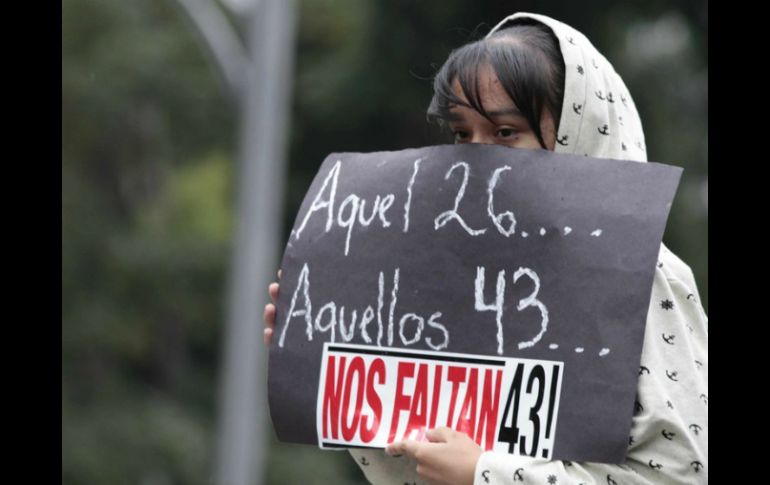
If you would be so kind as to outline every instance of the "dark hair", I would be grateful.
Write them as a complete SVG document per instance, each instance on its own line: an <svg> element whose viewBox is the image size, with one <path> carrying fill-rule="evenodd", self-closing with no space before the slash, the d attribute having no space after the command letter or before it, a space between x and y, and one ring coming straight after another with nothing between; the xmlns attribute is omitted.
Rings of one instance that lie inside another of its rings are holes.
<svg viewBox="0 0 770 485"><path fill-rule="evenodd" d="M453 51L434 78L434 94L427 112L429 120L433 120L443 125L452 107L462 105L474 109L486 118L491 119L481 103L477 79L480 68L485 65L490 65L506 92L527 120L543 148L546 146L540 128L541 115L544 108L548 109L558 130L563 100L565 68L558 41L549 27L532 19L515 19L514 24L496 32L489 37L465 45ZM453 93L452 84L456 77L468 102L464 102Z"/></svg>

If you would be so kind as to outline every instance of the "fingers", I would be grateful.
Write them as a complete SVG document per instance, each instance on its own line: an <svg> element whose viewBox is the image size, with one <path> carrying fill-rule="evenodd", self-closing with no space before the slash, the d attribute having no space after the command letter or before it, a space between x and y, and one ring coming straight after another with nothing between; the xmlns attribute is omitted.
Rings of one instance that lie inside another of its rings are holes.
<svg viewBox="0 0 770 485"><path fill-rule="evenodd" d="M401 456L403 453L402 446L402 442L396 442L389 444L385 449L385 451L388 455L393 456Z"/></svg>
<svg viewBox="0 0 770 485"><path fill-rule="evenodd" d="M266 328L264 329L263 336L263 340L265 344L269 346L272 341L273 330L275 321L275 312L276 310L274 304L267 304L265 307L263 317Z"/></svg>
<svg viewBox="0 0 770 485"><path fill-rule="evenodd" d="M263 316L263 320L267 328L274 328L275 320L276 308L274 304L269 303L265 305Z"/></svg>
<svg viewBox="0 0 770 485"><path fill-rule="evenodd" d="M278 295L279 291L279 283L275 282L269 285L268 290L269 295L273 304L277 304Z"/></svg>
<svg viewBox="0 0 770 485"><path fill-rule="evenodd" d="M411 457L415 457L415 455L420 447L421 443L414 440L403 440L405 441L396 442L389 445L386 449L385 452L391 456L407 455Z"/></svg>
<svg viewBox="0 0 770 485"><path fill-rule="evenodd" d="M440 427L438 428L429 430L426 432L426 436L430 442L448 442L454 432L450 428L446 427Z"/></svg>
<svg viewBox="0 0 770 485"><path fill-rule="evenodd" d="M276 308L279 291L279 283L273 282L268 287L268 293L272 303L268 303L264 308L263 319L266 327L263 331L263 341L268 347L272 342L275 322ZM282 273L280 269L276 272L279 279L280 279Z"/></svg>
<svg viewBox="0 0 770 485"><path fill-rule="evenodd" d="M263 316L264 322L266 327L263 332L263 340L266 345L271 345L274 328L276 307L272 304L267 304L265 307Z"/></svg>

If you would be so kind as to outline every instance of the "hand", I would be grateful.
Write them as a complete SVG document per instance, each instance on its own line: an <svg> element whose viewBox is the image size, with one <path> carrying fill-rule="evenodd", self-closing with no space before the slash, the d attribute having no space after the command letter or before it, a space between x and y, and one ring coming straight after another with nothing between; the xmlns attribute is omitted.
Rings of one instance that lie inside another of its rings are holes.
<svg viewBox="0 0 770 485"><path fill-rule="evenodd" d="M427 431L426 436L430 442L423 442L412 440L407 440L391 444L385 449L389 455L405 454L417 460L417 472L420 477L431 484L440 485L469 485L473 483L476 464L483 451L470 437L463 433L452 430L446 427L442 427Z"/></svg>
<svg viewBox="0 0 770 485"><path fill-rule="evenodd" d="M263 317L265 325L263 336L264 345L269 346L272 342L275 319L276 307L279 290L279 283L273 282L268 287L268 293L271 299L272 303L268 303L265 307ZM277 274L280 281L281 274L281 270L279 270Z"/></svg>

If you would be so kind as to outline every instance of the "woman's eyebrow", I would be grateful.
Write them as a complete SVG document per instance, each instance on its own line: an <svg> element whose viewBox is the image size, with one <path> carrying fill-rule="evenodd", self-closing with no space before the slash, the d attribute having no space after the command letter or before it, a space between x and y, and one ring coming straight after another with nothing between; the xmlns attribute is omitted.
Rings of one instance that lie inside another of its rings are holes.
<svg viewBox="0 0 770 485"><path fill-rule="evenodd" d="M508 107L499 109L486 112L489 117L494 117L511 116L516 117L525 118L523 114L515 107ZM455 111L449 110L446 115L445 119L450 122L461 122L465 120L465 116Z"/></svg>
<svg viewBox="0 0 770 485"><path fill-rule="evenodd" d="M489 111L488 114L490 117L511 116L524 118L524 116L517 108L513 107L507 107L509 108L504 108L496 110Z"/></svg>

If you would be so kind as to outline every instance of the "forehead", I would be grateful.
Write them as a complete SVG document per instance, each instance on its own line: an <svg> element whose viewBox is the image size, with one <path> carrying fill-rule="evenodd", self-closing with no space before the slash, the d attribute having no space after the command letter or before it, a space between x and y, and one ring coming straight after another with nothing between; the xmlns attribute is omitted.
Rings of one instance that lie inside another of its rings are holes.
<svg viewBox="0 0 770 485"><path fill-rule="evenodd" d="M477 84L479 95L479 100L483 107L487 111L494 111L514 107L516 106L503 87L492 67L487 64L483 64L479 67L475 81ZM470 104L468 98L464 92L458 77L455 77L452 83L452 88L456 96L465 103ZM467 87L473 89L472 85Z"/></svg>

